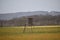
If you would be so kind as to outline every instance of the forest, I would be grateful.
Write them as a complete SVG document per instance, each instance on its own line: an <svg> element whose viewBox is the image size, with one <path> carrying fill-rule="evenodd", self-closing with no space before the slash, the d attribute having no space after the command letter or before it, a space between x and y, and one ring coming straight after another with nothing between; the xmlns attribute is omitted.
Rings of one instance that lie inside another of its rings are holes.
<svg viewBox="0 0 60 40"><path fill-rule="evenodd" d="M39 14L41 15L37 15L25 16L17 18L14 18L10 20L0 20L0 27L4 27L17 26L25 26L25 25L29 26L28 19L28 18L32 18L33 19L32 22L32 26L37 26L50 25L60 25L60 15L51 15L47 14L45 15Z"/></svg>

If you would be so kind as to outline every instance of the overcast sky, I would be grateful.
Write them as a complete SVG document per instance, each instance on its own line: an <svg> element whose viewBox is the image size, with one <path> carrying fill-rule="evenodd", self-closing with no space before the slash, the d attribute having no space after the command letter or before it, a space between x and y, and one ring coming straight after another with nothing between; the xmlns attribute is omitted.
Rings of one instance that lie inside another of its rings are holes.
<svg viewBox="0 0 60 40"><path fill-rule="evenodd" d="M0 0L0 13L9 13L16 12L20 12L33 11L60 11L60 0Z"/></svg>

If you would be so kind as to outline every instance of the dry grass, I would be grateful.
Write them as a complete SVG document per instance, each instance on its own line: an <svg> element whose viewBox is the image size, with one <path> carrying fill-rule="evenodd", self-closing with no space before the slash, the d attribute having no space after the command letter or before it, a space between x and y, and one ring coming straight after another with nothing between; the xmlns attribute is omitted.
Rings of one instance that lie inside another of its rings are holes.
<svg viewBox="0 0 60 40"><path fill-rule="evenodd" d="M0 40L60 40L60 34L56 34L58 33L54 34L24 34L14 35L10 35L8 36L9 35L4 36L0 36Z"/></svg>
<svg viewBox="0 0 60 40"><path fill-rule="evenodd" d="M8 27L4 28L5 27L1 28L0 29L0 40L60 40L60 27L56 26L58 27L33 27L32 30L33 28L32 32L33 31L31 34L31 28L28 27L27 26L24 34L23 31L23 27L19 27L13 28L15 27L8 28L10 27L6 28Z"/></svg>

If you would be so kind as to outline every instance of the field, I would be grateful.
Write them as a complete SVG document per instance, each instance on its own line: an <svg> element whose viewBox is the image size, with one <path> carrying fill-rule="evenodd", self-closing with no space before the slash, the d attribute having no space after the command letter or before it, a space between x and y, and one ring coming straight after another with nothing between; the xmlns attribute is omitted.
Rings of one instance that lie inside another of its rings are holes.
<svg viewBox="0 0 60 40"><path fill-rule="evenodd" d="M23 25L22 27L0 27L0 40L60 40L60 26L32 26L32 29L30 26L25 28L26 29L24 29Z"/></svg>

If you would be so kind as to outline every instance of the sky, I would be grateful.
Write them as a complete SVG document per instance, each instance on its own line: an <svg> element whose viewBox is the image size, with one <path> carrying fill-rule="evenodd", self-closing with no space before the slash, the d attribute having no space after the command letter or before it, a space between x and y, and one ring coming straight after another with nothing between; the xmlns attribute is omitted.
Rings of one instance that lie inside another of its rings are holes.
<svg viewBox="0 0 60 40"><path fill-rule="evenodd" d="M33 11L60 11L60 0L0 0L0 14L5 13L9 13L22 12L27 12L30 11L28 12Z"/></svg>

